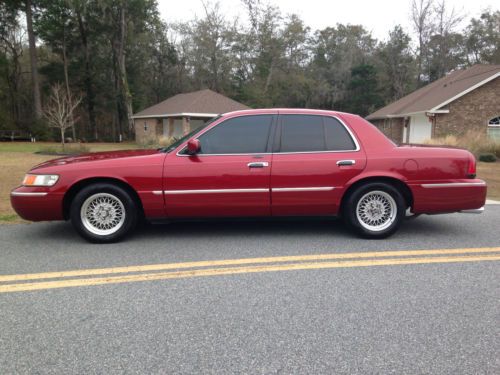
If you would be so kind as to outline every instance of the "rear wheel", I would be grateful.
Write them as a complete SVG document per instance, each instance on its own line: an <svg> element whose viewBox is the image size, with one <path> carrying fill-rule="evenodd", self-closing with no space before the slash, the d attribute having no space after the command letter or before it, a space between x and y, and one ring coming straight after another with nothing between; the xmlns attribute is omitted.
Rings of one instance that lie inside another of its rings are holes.
<svg viewBox="0 0 500 375"><path fill-rule="evenodd" d="M393 234L399 227L405 216L406 205L402 194L392 185L384 183L369 183L356 189L348 198L345 206L344 217L348 224L364 237L371 238L385 238Z"/></svg>
<svg viewBox="0 0 500 375"><path fill-rule="evenodd" d="M121 239L135 228L138 220L138 211L135 203L126 191L120 187L112 184L104 183L97 183L86 187L76 194L72 202L70 214L72 224L79 234L87 240L91 242L100 243L106 243L115 242Z"/></svg>

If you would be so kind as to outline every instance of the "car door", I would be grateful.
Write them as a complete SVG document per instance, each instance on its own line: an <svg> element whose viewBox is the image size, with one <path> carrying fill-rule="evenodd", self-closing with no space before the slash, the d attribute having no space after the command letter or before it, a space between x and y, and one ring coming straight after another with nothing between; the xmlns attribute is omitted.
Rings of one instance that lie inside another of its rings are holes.
<svg viewBox="0 0 500 375"><path fill-rule="evenodd" d="M201 145L200 151L194 155L188 155L184 149L166 158L164 169L164 194L167 217L225 217L270 216L270 198L271 144L270 140L276 116L269 114L263 115L249 115L233 117L224 120L197 137Z"/></svg>
<svg viewBox="0 0 500 375"><path fill-rule="evenodd" d="M366 164L366 159L364 151L360 149L359 144L353 134L340 119L332 116L297 114L280 114L278 121L279 125L276 138L272 169L271 184L272 215L332 215L337 214L345 184L363 170Z"/></svg>

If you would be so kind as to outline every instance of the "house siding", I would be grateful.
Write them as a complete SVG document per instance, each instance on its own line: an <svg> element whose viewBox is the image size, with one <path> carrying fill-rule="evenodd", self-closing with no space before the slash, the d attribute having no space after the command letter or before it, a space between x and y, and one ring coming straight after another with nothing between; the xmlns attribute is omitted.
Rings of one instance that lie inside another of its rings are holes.
<svg viewBox="0 0 500 375"><path fill-rule="evenodd" d="M135 119L134 121L136 140L137 144L146 144L152 142L156 142L158 138L162 132L161 123L159 126L157 118L152 118L150 119Z"/></svg>
<svg viewBox="0 0 500 375"><path fill-rule="evenodd" d="M500 77L493 80L450 103L444 108L449 110L449 114L439 114L435 116L434 125L433 137L443 137L450 134L458 136L463 136L469 131L481 133L486 135L488 121L493 118L500 115Z"/></svg>
<svg viewBox="0 0 500 375"><path fill-rule="evenodd" d="M374 125L380 130L389 138L395 142L399 144L404 142L403 138L404 122L404 118L392 118L390 119L383 119L371 120L370 122Z"/></svg>

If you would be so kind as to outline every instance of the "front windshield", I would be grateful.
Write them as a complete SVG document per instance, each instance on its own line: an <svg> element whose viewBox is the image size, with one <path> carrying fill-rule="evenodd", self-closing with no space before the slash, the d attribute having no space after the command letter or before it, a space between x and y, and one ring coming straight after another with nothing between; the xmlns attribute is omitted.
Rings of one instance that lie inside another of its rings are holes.
<svg viewBox="0 0 500 375"><path fill-rule="evenodd" d="M175 149L184 142L195 134L199 132L215 121L221 117L223 116L219 115L207 121L206 123L199 127L194 129L190 132L180 138L168 146L158 149L162 152L164 152L168 153L174 150Z"/></svg>

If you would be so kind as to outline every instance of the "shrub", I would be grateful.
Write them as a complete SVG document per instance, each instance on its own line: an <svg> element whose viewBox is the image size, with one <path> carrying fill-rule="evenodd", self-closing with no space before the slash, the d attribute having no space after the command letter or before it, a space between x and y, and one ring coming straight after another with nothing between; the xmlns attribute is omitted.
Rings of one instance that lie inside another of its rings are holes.
<svg viewBox="0 0 500 375"><path fill-rule="evenodd" d="M497 158L494 153L483 153L479 155L479 161L486 162L494 162L498 159Z"/></svg>
<svg viewBox="0 0 500 375"><path fill-rule="evenodd" d="M177 140L175 137L171 137L161 136L159 139L159 144L161 147L165 147L168 146Z"/></svg>

